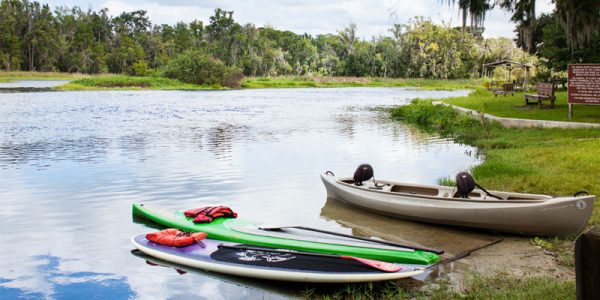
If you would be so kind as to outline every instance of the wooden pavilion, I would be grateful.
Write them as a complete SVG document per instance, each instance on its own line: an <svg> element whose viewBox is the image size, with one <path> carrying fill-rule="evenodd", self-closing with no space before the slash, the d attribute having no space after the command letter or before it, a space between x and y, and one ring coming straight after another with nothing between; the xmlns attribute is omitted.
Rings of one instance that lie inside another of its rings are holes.
<svg viewBox="0 0 600 300"><path fill-rule="evenodd" d="M513 69L518 68L523 68L525 71L525 76L523 84L524 87L528 87L530 72L531 65L526 64L508 60L502 60L496 62L488 63L483 65L483 73L485 77L491 77L493 70L497 67L504 67L508 72L508 77L507 82L511 82L511 73Z"/></svg>

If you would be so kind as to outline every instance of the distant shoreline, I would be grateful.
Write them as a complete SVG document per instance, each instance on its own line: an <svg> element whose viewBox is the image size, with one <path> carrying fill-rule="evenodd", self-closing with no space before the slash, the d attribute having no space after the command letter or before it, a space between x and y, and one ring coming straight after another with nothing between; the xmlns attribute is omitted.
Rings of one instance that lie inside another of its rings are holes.
<svg viewBox="0 0 600 300"><path fill-rule="evenodd" d="M391 78L365 77L301 76L278 76L274 77L245 77L241 84L241 89L280 88L316 88L339 87L414 87L429 90L449 90L474 89L482 85L482 79L447 79ZM184 83L177 80L158 77L143 77L109 74L92 75L77 73L39 72L10 72L0 71L0 82L7 82L17 80L74 80L64 85L54 88L56 90L69 91L92 90L221 90L228 89L217 85L199 85Z"/></svg>

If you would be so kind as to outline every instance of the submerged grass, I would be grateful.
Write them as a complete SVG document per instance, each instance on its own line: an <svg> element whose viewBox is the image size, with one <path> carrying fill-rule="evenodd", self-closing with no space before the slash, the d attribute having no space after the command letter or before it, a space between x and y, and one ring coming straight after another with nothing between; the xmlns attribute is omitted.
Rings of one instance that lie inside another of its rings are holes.
<svg viewBox="0 0 600 300"><path fill-rule="evenodd" d="M298 87L302 88L313 87L414 87L431 90L446 90L473 89L481 86L482 81L475 79L441 80L435 79L415 79L393 78L352 77L314 76L281 76L277 77L253 77L245 78L242 83L242 88L291 88Z"/></svg>
<svg viewBox="0 0 600 300"><path fill-rule="evenodd" d="M94 77L79 79L56 88L59 90L106 90L125 89L129 90L134 89L174 90L209 90L222 89L222 87L217 85L212 86L189 84L173 79L157 77L143 77L121 76L109 76L105 77Z"/></svg>
<svg viewBox="0 0 600 300"><path fill-rule="evenodd" d="M311 289L305 290L302 296L307 299L413 299L432 299L436 300L455 299L541 299L575 299L575 283L571 281L563 281L549 277L518 277L505 271L497 271L489 275L483 275L475 273L467 275L462 288L453 287L448 281L440 280L429 284L426 289L418 290L405 288L393 282L358 284L352 284L325 290Z"/></svg>
<svg viewBox="0 0 600 300"><path fill-rule="evenodd" d="M500 96L494 96L493 93L479 87L477 90L465 97L459 97L444 99L443 102L450 104L475 110L501 117L505 117L542 120L569 121L568 116L567 91L557 91L555 94L556 97L555 108L552 109L546 108L539 109L537 105L525 105L524 93L517 93L514 95ZM596 105L575 105L573 110L574 112L572 121L583 122L600 123L600 106ZM544 101L546 107L549 101Z"/></svg>
<svg viewBox="0 0 600 300"><path fill-rule="evenodd" d="M557 129L527 128L504 128L499 124L459 113L450 107L442 105L434 105L429 101L416 100L409 105L399 107L391 110L392 118L414 124L428 131L437 131L443 135L452 137L459 142L470 144L477 147L485 153L486 160L471 171L480 184L491 189L557 195L570 195L585 188L592 194L600 193L600 158L597 154L600 144L600 129ZM600 224L600 206L596 206L589 225Z"/></svg>

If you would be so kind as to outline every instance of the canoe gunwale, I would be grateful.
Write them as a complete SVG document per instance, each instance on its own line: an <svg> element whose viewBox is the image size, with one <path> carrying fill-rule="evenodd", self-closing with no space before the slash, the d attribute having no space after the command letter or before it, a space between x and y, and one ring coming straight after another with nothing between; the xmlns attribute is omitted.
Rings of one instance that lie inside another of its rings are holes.
<svg viewBox="0 0 600 300"><path fill-rule="evenodd" d="M562 197L553 197L548 195L538 194L533 194L511 193L495 191L490 191L493 195L494 193L511 194L516 196L523 195L527 195L532 197L531 199L524 199L520 200L516 199L507 199L499 200L492 197L483 199L447 197L439 196L422 195L411 193L399 192L365 188L364 186L357 186L343 181L349 179L343 178L335 177L335 182L341 185L361 191L372 193L378 193L393 196L401 196L409 198L415 198L437 200L461 202L467 202L471 203L475 202L486 203L542 203L552 199L583 199L591 196L590 195ZM376 182L380 184L382 183L388 185L402 185L418 187L425 187L435 189L448 188L444 186L428 185L395 182L380 180ZM486 193L476 188L473 192L476 192L484 195ZM534 197L540 197L540 199L535 199Z"/></svg>

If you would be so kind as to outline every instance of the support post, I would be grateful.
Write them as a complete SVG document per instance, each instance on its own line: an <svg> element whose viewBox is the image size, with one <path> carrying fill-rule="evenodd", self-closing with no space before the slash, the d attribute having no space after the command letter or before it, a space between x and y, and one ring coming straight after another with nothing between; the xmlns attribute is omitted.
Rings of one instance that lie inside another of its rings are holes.
<svg viewBox="0 0 600 300"><path fill-rule="evenodd" d="M526 67L525 70L526 70L525 72L525 76L523 90L526 91L528 90L529 82L529 67Z"/></svg>
<svg viewBox="0 0 600 300"><path fill-rule="evenodd" d="M573 115L572 106L574 104L569 103L568 106L568 119L571 120Z"/></svg>
<svg viewBox="0 0 600 300"><path fill-rule="evenodd" d="M577 300L594 299L600 299L600 270L600 227L594 227L581 235L576 241L575 248L576 291Z"/></svg>

